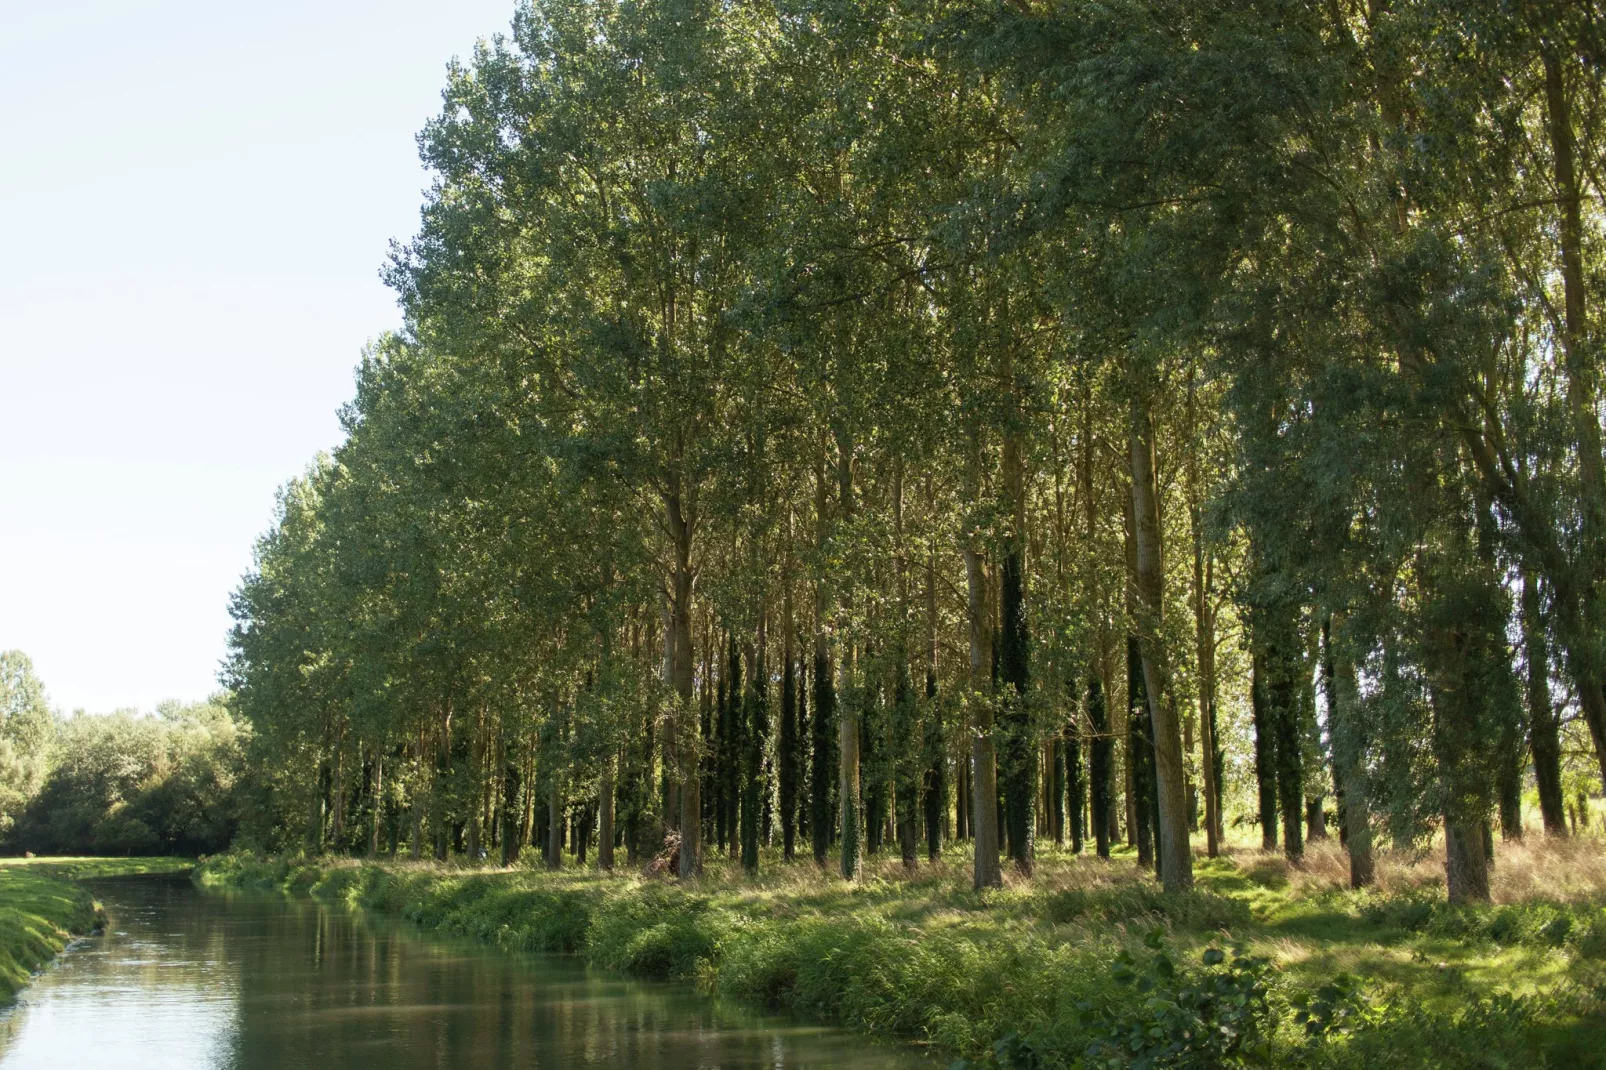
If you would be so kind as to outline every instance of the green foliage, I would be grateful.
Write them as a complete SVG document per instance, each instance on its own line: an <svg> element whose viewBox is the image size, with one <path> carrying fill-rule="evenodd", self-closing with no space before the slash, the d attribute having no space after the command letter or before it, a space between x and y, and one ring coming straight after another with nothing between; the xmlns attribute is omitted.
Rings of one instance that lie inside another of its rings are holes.
<svg viewBox="0 0 1606 1070"><path fill-rule="evenodd" d="M240 786L246 780L245 735L225 706L217 702L188 706L165 704L154 718L123 712L105 716L81 715L59 723L50 757L50 770L6 840L11 848L40 854L195 855L221 851L232 842L238 823Z"/></svg>
<svg viewBox="0 0 1606 1070"><path fill-rule="evenodd" d="M31 660L20 651L0 651L0 838L7 836L30 799L38 792L46 773L55 726L42 683L35 674Z"/></svg>
<svg viewBox="0 0 1606 1070"><path fill-rule="evenodd" d="M1270 1000L1270 959L1249 954L1242 945L1234 945L1229 954L1213 947L1202 952L1202 969L1195 975L1183 976L1164 947L1160 930L1152 930L1144 943L1154 954L1143 964L1123 949L1110 976L1118 983L1132 986L1145 997L1142 1017L1113 1019L1098 1015L1091 1006L1081 1009L1099 1038L1087 1047L1089 1064L1101 1067L1152 1067L1203 1068L1254 1064L1266 1059L1275 1019Z"/></svg>

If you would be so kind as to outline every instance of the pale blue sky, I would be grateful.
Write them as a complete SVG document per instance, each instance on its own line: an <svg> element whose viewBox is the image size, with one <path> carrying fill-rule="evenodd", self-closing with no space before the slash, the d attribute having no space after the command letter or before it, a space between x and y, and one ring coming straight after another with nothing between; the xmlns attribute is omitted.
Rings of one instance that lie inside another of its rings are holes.
<svg viewBox="0 0 1606 1070"><path fill-rule="evenodd" d="M226 646L228 595L248 566L253 542L270 521L275 488L339 439L335 408L351 394L352 371L365 341L399 323L393 297L377 278L390 240L412 234L427 177L418 163L413 135L438 108L446 63L510 23L513 0L283 0L259 5L196 0L0 0L0 625L0 648L28 651L57 706L100 710L208 695Z"/></svg>

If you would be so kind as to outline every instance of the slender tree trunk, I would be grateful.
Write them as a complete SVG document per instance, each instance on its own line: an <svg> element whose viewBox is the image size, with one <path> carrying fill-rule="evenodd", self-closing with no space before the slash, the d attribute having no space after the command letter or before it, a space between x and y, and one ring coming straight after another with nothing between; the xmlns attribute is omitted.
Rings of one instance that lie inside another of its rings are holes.
<svg viewBox="0 0 1606 1070"><path fill-rule="evenodd" d="M1024 463L1017 434L1009 429L1003 439L1003 480L1006 506L1012 520L1001 563L1000 632L998 639L1003 755L1003 787L1008 855L1020 873L1029 877L1034 869L1035 839L1034 807L1037 793L1037 755L1026 704L1029 687L1029 636L1026 608L1024 489Z"/></svg>
<svg viewBox="0 0 1606 1070"><path fill-rule="evenodd" d="M599 794L599 825L598 854L599 868L605 872L611 872L614 866L615 822L615 757L610 755L603 764Z"/></svg>
<svg viewBox="0 0 1606 1070"><path fill-rule="evenodd" d="M990 678L989 667L993 659L991 622L983 564L977 552L968 546L964 552L967 576L967 605L970 639L971 692L979 699L972 743L971 830L974 841L973 885L977 889L1002 886L1002 875L999 863L996 762L993 734L992 695L983 691L981 682Z"/></svg>
<svg viewBox="0 0 1606 1070"><path fill-rule="evenodd" d="M1082 852L1084 839L1081 740L1081 728L1074 711L1077 695L1077 688L1075 678L1068 677L1066 682L1067 696L1073 711L1063 730L1064 736L1062 748L1064 767L1063 777L1066 813L1072 852L1078 853Z"/></svg>
<svg viewBox="0 0 1606 1070"><path fill-rule="evenodd" d="M1087 696L1087 709L1090 728L1091 749L1090 760L1090 807L1097 857L1110 858L1112 804L1111 789L1112 743L1106 710L1104 693L1100 676L1096 673L1090 673Z"/></svg>
<svg viewBox="0 0 1606 1070"><path fill-rule="evenodd" d="M757 875L759 866L759 844L761 829L762 799L764 792L762 761L763 746L767 731L767 674L762 651L762 614L761 610L760 647L756 650L751 644L747 644L747 655L750 666L743 735L742 804L741 830L742 836L741 853L744 872L750 877Z"/></svg>
<svg viewBox="0 0 1606 1070"><path fill-rule="evenodd" d="M373 773L371 797L372 803L370 838L368 853L370 858L378 857L379 851L381 818L383 791L383 757L376 747L373 765Z"/></svg>
<svg viewBox="0 0 1606 1070"><path fill-rule="evenodd" d="M1128 785L1131 801L1128 809L1132 819L1128 831L1137 848L1137 861L1140 866L1150 866L1156 864L1155 837L1157 805L1153 758L1154 748L1146 726L1147 695L1139 640L1135 635L1127 638L1127 753L1129 757Z"/></svg>
<svg viewBox="0 0 1606 1070"><path fill-rule="evenodd" d="M937 669L938 650L935 552L934 548L928 551L925 582L926 600L926 642L927 658L925 695L927 699L926 712L925 742L928 764L924 774L923 797L928 861L935 862L940 859L947 809L947 742L943 727L941 711L935 700L938 688Z"/></svg>
<svg viewBox="0 0 1606 1070"><path fill-rule="evenodd" d="M798 769L797 753L798 747L796 681L789 623L788 625L782 685L782 711L779 746L781 813L783 852L784 861L793 861L795 848Z"/></svg>
<svg viewBox="0 0 1606 1070"><path fill-rule="evenodd" d="M845 880L859 881L863 874L863 812L860 794L860 770L859 766L860 734L859 719L854 709L857 704L850 700L844 703L839 719L839 737L840 873ZM841 652L839 694L852 695L851 675L855 667L852 647L845 644Z"/></svg>
<svg viewBox="0 0 1606 1070"><path fill-rule="evenodd" d="M1555 44L1548 42L1541 49L1546 78L1547 131L1550 139L1554 181L1560 209L1561 270L1564 300L1564 322L1561 341L1567 375L1567 401L1572 414L1582 493L1584 560L1582 627L1589 629L1600 627L1598 606L1603 554L1606 550L1606 471L1603 467L1598 404L1598 368L1588 340L1587 286L1583 265L1582 195L1576 173L1573 125L1563 63ZM1598 656L1591 652L1576 667L1580 709L1592 736L1603 781L1606 781L1606 694L1602 690L1602 673Z"/></svg>
<svg viewBox="0 0 1606 1070"><path fill-rule="evenodd" d="M1259 821L1262 831L1262 850L1275 851L1278 841L1277 826L1276 739L1267 694L1266 658L1257 641L1253 646L1250 691L1253 729L1255 733L1254 762L1258 793Z"/></svg>
<svg viewBox="0 0 1606 1070"><path fill-rule="evenodd" d="M683 495L677 478L671 492L665 495L665 519L672 543L673 567L670 579L670 608L669 633L672 637L668 661L671 671L670 684L677 703L674 718L679 730L680 833L679 877L690 878L699 875L702 869L701 827L702 823L701 789L699 771L702 742L698 738L698 722L693 708L694 658L692 624L694 577L691 557L696 518L695 508Z"/></svg>
<svg viewBox="0 0 1606 1070"><path fill-rule="evenodd" d="M1548 835L1566 837L1567 831L1561 776L1559 726L1550 691L1548 646L1537 581L1526 567L1522 574L1521 604L1527 665L1526 688L1533 762L1543 824Z"/></svg>
<svg viewBox="0 0 1606 1070"><path fill-rule="evenodd" d="M1205 559L1201 508L1198 500L1196 444L1190 451L1189 472L1189 507L1193 557L1193 603L1195 626L1201 780L1204 794L1207 856L1214 859L1219 854L1221 822L1218 804L1214 758L1216 745L1212 712L1215 688L1215 637Z"/></svg>
<svg viewBox="0 0 1606 1070"><path fill-rule="evenodd" d="M562 854L564 838L563 811L560 780L558 772L554 767L551 773L551 785L549 793L549 829L547 842L546 865L547 869L555 871L562 868Z"/></svg>
<svg viewBox="0 0 1606 1070"><path fill-rule="evenodd" d="M1047 777L1049 794L1048 807L1049 832L1057 847L1064 845L1066 837L1066 817L1065 808L1066 786L1066 742L1063 728L1061 734L1057 735L1049 742L1048 773Z"/></svg>
<svg viewBox="0 0 1606 1070"><path fill-rule="evenodd" d="M853 642L844 636L840 643L839 686L837 690L839 803L840 873L845 880L858 881L863 877L863 808L860 790L860 704L855 700L852 683L855 670ZM845 432L839 429L835 433L837 450L838 514L841 523L846 524L851 521L854 511L853 473L853 447ZM848 606L844 594L842 604L844 626Z"/></svg>
<svg viewBox="0 0 1606 1070"><path fill-rule="evenodd" d="M503 866L511 866L517 863L523 844L522 811L521 797L522 779L520 767L516 761L504 757L501 857Z"/></svg>
<svg viewBox="0 0 1606 1070"><path fill-rule="evenodd" d="M1160 816L1159 861L1166 891L1185 891L1193 886L1191 855L1187 825L1185 772L1178 720L1168 692L1168 673L1161 632L1163 585L1153 423L1150 411L1134 396L1131 412L1131 466L1137 557L1137 592L1142 611L1139 627L1155 756L1156 784Z"/></svg>
<svg viewBox="0 0 1606 1070"><path fill-rule="evenodd" d="M1283 648L1275 651L1276 666L1268 690L1277 739L1277 782L1279 806L1281 813L1285 856L1292 861L1298 861L1303 856L1303 809L1304 799L1302 757L1298 728L1298 684L1290 670L1297 661L1291 649Z"/></svg>

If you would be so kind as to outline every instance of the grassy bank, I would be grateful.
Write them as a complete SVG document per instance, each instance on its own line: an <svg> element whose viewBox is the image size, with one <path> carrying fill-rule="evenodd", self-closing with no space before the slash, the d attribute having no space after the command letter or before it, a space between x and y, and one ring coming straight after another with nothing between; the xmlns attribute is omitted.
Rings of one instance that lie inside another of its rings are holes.
<svg viewBox="0 0 1606 1070"><path fill-rule="evenodd" d="M194 863L179 859L110 858L52 858L48 859L0 859L0 1004L10 1004L35 971L59 954L72 938L94 931L104 921L99 907L89 892L75 883L76 879L183 871Z"/></svg>
<svg viewBox="0 0 1606 1070"><path fill-rule="evenodd" d="M690 980L711 991L881 1035L908 1038L976 1063L1018 1066L1125 1065L1146 1054L1168 1058L1156 1065L1459 1066L1606 1065L1606 850L1591 842L1503 850L1493 907L1449 909L1432 867L1402 859L1386 863L1380 890L1357 894L1342 888L1341 856L1315 849L1301 870L1254 851L1199 865L1199 888L1188 895L1166 896L1126 858L1107 863L1045 851L1036 880L988 893L972 892L963 865L924 867L912 878L883 863L862 886L849 887L805 865L773 866L755 882L721 861L696 884L680 885L635 876L463 869L424 864L218 858L197 873L204 885L268 888L358 905L511 948L577 953L599 967L648 978Z"/></svg>

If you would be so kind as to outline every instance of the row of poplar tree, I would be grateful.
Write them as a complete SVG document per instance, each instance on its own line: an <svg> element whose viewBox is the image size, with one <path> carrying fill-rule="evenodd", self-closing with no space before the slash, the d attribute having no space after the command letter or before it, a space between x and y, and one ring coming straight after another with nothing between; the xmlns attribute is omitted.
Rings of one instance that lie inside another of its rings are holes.
<svg viewBox="0 0 1606 1070"><path fill-rule="evenodd" d="M997 5L945 0L535 0L449 75L442 111L418 139L434 176L418 234L388 261L406 325L364 355L341 447L291 484L237 596L229 679L269 780L258 834L315 848L516 859L523 845L671 864L690 876L718 849L756 869L767 841L858 878L866 852L897 849L907 865L969 840L977 887L1032 869L1039 835L1106 852L1123 830L1171 890L1190 886L1194 840L1216 853L1236 780L1270 847L1324 834L1330 795L1357 886L1372 880L1374 843L1420 844L1442 829L1451 898L1487 898L1494 826L1516 836L1530 768L1547 830L1563 834L1562 765L1606 754L1606 494L1600 423L1605 16L1593 5L1536 0L1049 0Z"/></svg>

